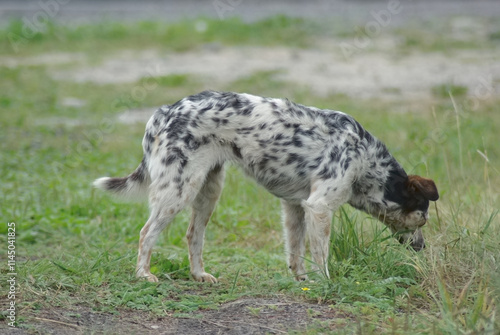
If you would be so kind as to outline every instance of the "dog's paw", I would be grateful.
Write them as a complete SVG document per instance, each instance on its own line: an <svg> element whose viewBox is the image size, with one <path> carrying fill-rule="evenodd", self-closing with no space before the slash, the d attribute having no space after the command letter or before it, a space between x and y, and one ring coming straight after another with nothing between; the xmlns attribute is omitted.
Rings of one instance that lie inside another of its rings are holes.
<svg viewBox="0 0 500 335"><path fill-rule="evenodd" d="M154 275L150 273L143 273L141 274L137 273L137 278L147 280L149 282L158 282L158 278Z"/></svg>
<svg viewBox="0 0 500 335"><path fill-rule="evenodd" d="M196 274L192 273L193 278L197 281L200 282L217 283L217 279L213 276L210 274L205 272L201 272Z"/></svg>
<svg viewBox="0 0 500 335"><path fill-rule="evenodd" d="M297 275L296 277L295 275L295 280L299 282L306 281L308 280L308 276L306 275Z"/></svg>
<svg viewBox="0 0 500 335"><path fill-rule="evenodd" d="M146 276L147 281L150 282L157 282L159 281L157 277L155 275L151 274L147 275L149 276Z"/></svg>

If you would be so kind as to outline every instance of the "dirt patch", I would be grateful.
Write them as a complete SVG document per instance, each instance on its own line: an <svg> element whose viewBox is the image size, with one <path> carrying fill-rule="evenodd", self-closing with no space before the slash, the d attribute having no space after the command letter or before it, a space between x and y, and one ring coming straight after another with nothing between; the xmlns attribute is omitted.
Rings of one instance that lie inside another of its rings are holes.
<svg viewBox="0 0 500 335"><path fill-rule="evenodd" d="M470 95L474 95L474 91L479 86L488 86L493 92L498 92L500 79L500 65L497 51L485 52L481 50L455 50L452 56L442 53L417 53L401 56L394 52L397 41L396 37L384 36L372 41L370 51L362 50L346 56L340 47L341 43L353 43L349 40L329 39L319 42L317 47L306 50L282 47L237 46L225 47L217 44L204 46L200 49L182 53L162 52L155 50L132 51L124 50L105 59L98 65L90 65L84 54L56 53L23 58L13 57L2 57L0 62L10 67L25 65L48 65L53 78L60 81L89 82L100 84L113 83L130 83L137 82L141 79L176 74L186 74L194 76L202 81L207 88L219 89L238 79L249 76L258 71L277 71L276 78L308 88L317 95L338 94L345 94L357 99L366 98L417 100L431 98L431 88L439 85L450 84L467 87ZM75 64L70 68L66 68L69 63ZM65 68L56 67L64 64Z"/></svg>
<svg viewBox="0 0 500 335"><path fill-rule="evenodd" d="M301 302L290 301L278 298L265 299L261 298L246 298L222 305L216 310L202 310L177 317L169 315L159 317L139 311L123 310L116 314L96 312L87 307L72 307L71 309L53 308L28 317L22 328L2 330L2 334L27 334L31 333L52 334L85 333L114 334L131 334L135 333L158 334L257 334L279 334L286 333L290 330L299 331L304 331L313 326L331 330L342 326L352 318L352 316L339 312L328 306Z"/></svg>
<svg viewBox="0 0 500 335"><path fill-rule="evenodd" d="M77 63L86 61L87 59L85 55L81 53L72 53L58 52L56 53L49 53L35 56L27 57L0 57L0 63L4 66L14 68L14 67L23 66L52 65L58 65L72 63Z"/></svg>
<svg viewBox="0 0 500 335"><path fill-rule="evenodd" d="M274 48L254 47L212 47L190 52L161 54L153 50L138 52L126 51L102 62L99 66L86 66L75 69L53 71L53 77L58 80L69 80L77 82L112 83L136 82L143 78L162 76L174 74L187 74L196 76L215 89L243 77L249 76L258 71L278 71L277 78L312 90L315 94L322 95L342 93L357 98L375 98L396 99L403 96L408 100L430 98L431 88L438 85L449 84L464 86L471 92L482 81L487 81L492 84L500 80L500 67L496 54L472 50L456 51L453 57L439 53L417 53L400 57L387 51L361 52L346 58L339 48L335 47L340 41L329 41L330 47L301 50L279 47ZM390 45L392 41L380 42L384 45Z"/></svg>

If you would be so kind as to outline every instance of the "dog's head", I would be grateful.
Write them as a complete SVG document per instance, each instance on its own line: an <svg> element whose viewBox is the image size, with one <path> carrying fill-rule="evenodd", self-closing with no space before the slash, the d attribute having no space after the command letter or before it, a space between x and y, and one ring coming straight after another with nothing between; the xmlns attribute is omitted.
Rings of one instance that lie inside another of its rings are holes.
<svg viewBox="0 0 500 335"><path fill-rule="evenodd" d="M408 243L414 250L419 251L425 247L425 242L420 228L427 222L428 216L429 202L438 200L439 196L437 188L435 184L432 180L412 175L408 176L399 174L390 178L384 194L384 199L387 204L385 210L380 212L379 219L387 225L396 236L400 243Z"/></svg>

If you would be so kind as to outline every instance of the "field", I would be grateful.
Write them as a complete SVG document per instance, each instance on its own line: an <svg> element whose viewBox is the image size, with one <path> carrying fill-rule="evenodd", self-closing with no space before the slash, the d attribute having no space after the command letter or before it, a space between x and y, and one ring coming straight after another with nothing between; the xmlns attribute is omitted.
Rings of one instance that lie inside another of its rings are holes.
<svg viewBox="0 0 500 335"><path fill-rule="evenodd" d="M218 20L206 19L180 21L169 25L155 22L87 24L71 28L50 23L44 31L27 37L19 20L0 30L0 195L2 283L0 329L1 333L80 333L255 334L266 333L347 334L500 334L500 206L499 85L500 25L495 21L467 18L429 23L418 29L412 25L388 27L362 47L355 45L359 35L353 29L280 16L248 24L237 19ZM236 167L229 167L224 191L207 230L204 255L206 268L220 280L214 285L190 281L185 235L190 212L180 214L159 239L152 258L152 272L158 276L160 283L144 282L133 277L139 233L148 215L147 203L123 203L91 188L92 180L102 176L124 176L134 170L142 156L141 142L145 123L156 107L208 88L290 98L298 103L348 112L385 143L407 172L435 179L442 198L430 207L430 220L423 229L428 247L418 254L398 244L381 223L345 205L333 216L329 281L320 274L310 273L311 281L296 283L288 271L283 250L279 201L246 177ZM9 327L8 266L8 223L15 223L15 278L16 328Z"/></svg>

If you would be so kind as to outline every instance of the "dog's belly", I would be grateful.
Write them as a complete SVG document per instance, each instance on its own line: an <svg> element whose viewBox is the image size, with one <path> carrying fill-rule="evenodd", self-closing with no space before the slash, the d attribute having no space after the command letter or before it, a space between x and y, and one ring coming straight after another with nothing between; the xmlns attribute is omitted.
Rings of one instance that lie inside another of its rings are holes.
<svg viewBox="0 0 500 335"><path fill-rule="evenodd" d="M299 179L284 175L283 173L274 177L262 172L255 174L253 170L245 169L243 170L259 184L272 194L279 198L294 202L306 199L309 195L310 191L310 181L306 178Z"/></svg>
<svg viewBox="0 0 500 335"><path fill-rule="evenodd" d="M244 171L248 175L272 194L288 201L298 201L306 199L309 195L310 191L311 170L306 168L306 164L291 164L288 160L288 156L280 155L273 155L265 150L256 151L248 150L242 150L243 156L232 158ZM297 155L299 161L303 161L301 157Z"/></svg>

